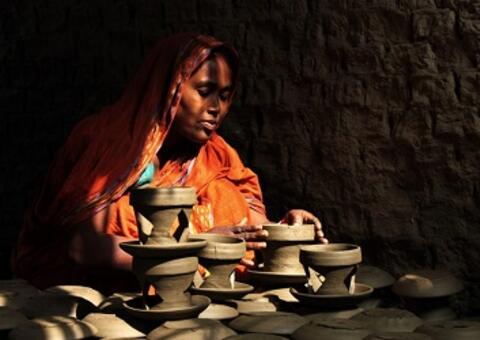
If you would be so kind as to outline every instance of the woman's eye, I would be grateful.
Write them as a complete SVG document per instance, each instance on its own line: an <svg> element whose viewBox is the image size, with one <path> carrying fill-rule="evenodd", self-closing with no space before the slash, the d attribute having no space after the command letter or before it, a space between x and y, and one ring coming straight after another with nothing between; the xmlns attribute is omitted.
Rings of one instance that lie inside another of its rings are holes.
<svg viewBox="0 0 480 340"><path fill-rule="evenodd" d="M220 98L223 102L224 101L228 100L230 96L230 92L225 92L220 94Z"/></svg>
<svg viewBox="0 0 480 340"><path fill-rule="evenodd" d="M210 89L206 88L201 88L197 89L197 90L200 96L205 97L209 95L210 93Z"/></svg>

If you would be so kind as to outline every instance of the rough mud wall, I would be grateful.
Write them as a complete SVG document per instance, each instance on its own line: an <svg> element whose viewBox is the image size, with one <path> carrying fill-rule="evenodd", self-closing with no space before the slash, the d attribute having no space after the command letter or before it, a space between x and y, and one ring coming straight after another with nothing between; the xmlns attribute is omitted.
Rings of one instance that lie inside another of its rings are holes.
<svg viewBox="0 0 480 340"><path fill-rule="evenodd" d="M77 121L117 97L148 49L157 38L178 31L195 31L212 34L233 44L242 56L241 84L235 104L223 128L223 134L238 150L245 162L260 175L270 216L277 220L288 208L305 207L320 216L332 241L354 242L362 245L367 260L397 273L412 267L447 267L463 277L469 285L467 296L471 308L479 306L480 288L480 118L478 106L480 99L480 2L457 0L283 0L183 0L118 0L84 1L62 0L40 1L17 0L0 4L0 100L2 148L2 212L0 221L3 231L1 253L4 269L11 243L18 229L27 193L45 171L57 148Z"/></svg>

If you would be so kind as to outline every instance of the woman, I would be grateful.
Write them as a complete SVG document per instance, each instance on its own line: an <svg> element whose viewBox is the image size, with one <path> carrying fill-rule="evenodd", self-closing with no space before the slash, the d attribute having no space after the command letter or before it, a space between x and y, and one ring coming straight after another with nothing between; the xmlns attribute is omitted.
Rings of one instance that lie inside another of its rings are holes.
<svg viewBox="0 0 480 340"><path fill-rule="evenodd" d="M41 288L59 284L83 284L108 292L133 288L131 275L126 275L131 267L131 257L119 248L117 244L137 237L135 216L129 202L129 188L148 182L154 186L192 186L197 190L198 202L192 213L192 232L212 232L232 235L246 239L249 250L266 247L264 240L267 233L259 225L268 221L256 175L243 165L236 152L216 132L228 112L235 89L238 66L237 54L232 48L210 37L191 34L179 34L159 42L147 57L139 71L118 102L85 119L76 126L52 166L42 188L27 213L14 258L14 272ZM291 210L283 220L290 223L315 222L319 239L326 243L318 218L303 210ZM254 265L250 258L243 261L244 265Z"/></svg>

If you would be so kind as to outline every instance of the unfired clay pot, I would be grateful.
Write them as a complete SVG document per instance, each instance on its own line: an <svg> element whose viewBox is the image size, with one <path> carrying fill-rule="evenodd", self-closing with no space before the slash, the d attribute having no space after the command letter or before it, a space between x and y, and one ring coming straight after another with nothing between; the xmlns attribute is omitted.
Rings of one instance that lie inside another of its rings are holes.
<svg viewBox="0 0 480 340"><path fill-rule="evenodd" d="M229 320L234 318L238 316L239 312L234 308L223 304L211 303L203 312L199 314L198 318L202 319L225 320Z"/></svg>
<svg viewBox="0 0 480 340"><path fill-rule="evenodd" d="M305 266L305 270L309 278L310 289L313 294L324 295L344 295L353 294L355 289L355 275L358 265L362 259L360 247L352 244L337 244L320 244L300 247L300 262Z"/></svg>
<svg viewBox="0 0 480 340"><path fill-rule="evenodd" d="M452 321L436 322L428 322L424 324L415 330L415 332L422 333L426 334L430 336L435 340L476 340L480 339L480 322L463 320L450 320Z"/></svg>
<svg viewBox="0 0 480 340"><path fill-rule="evenodd" d="M97 330L96 337L103 338L134 338L146 336L144 334L131 326L125 321L114 314L92 313L81 320L93 325Z"/></svg>
<svg viewBox="0 0 480 340"><path fill-rule="evenodd" d="M237 311L241 314L249 314L257 312L276 312L278 309L277 305L270 300L270 299L266 297L259 298L250 300L231 300L237 307Z"/></svg>
<svg viewBox="0 0 480 340"><path fill-rule="evenodd" d="M361 264L356 272L356 276L355 280L356 282L365 284L372 287L376 290L386 288L392 286L395 282L395 278L390 274L384 270L374 266Z"/></svg>
<svg viewBox="0 0 480 340"><path fill-rule="evenodd" d="M363 339L366 340L433 340L431 337L425 334L408 332L383 332L379 333L375 333L370 335Z"/></svg>
<svg viewBox="0 0 480 340"><path fill-rule="evenodd" d="M58 315L72 317L79 317L78 312L79 308L82 311L80 317L84 316L85 314L94 310L94 306L90 302L74 296L62 295L51 293L42 293L42 294L31 296L19 311L29 318L33 318L44 317L52 315Z"/></svg>
<svg viewBox="0 0 480 340"><path fill-rule="evenodd" d="M295 226L284 224L265 224L262 228L268 232L267 243L267 248L262 252L264 263L263 271L268 272L292 274L304 274L303 267L299 261L300 244L310 244L314 242L315 238L315 234L314 225L307 225Z"/></svg>
<svg viewBox="0 0 480 340"><path fill-rule="evenodd" d="M81 339L91 337L95 335L97 331L95 327L86 322L77 320L75 318L63 316L49 316L47 317L37 318L21 324L12 330L9 335L9 339L14 340L29 340L33 339L38 340L42 340L59 339L66 340Z"/></svg>
<svg viewBox="0 0 480 340"><path fill-rule="evenodd" d="M105 298L100 292L96 290L89 287L84 286L72 285L59 285L57 286L53 286L45 290L46 292L63 295L72 296L78 297L90 302L93 306L98 307L102 302Z"/></svg>
<svg viewBox="0 0 480 340"><path fill-rule="evenodd" d="M378 308L374 309L366 310L352 317L351 320L356 320L364 324L374 332L413 332L418 327L423 324L422 320L412 313L406 310L391 308Z"/></svg>
<svg viewBox="0 0 480 340"><path fill-rule="evenodd" d="M197 201L195 188L187 187L154 188L150 187L142 187L131 191L130 204L134 207L139 231L139 238L142 244L146 244L161 243L159 244L177 243L178 240L183 240L186 236L188 231L190 214L193 206ZM170 228L177 217L180 224L175 235L170 235Z"/></svg>
<svg viewBox="0 0 480 340"><path fill-rule="evenodd" d="M0 338L6 338L6 333L20 324L29 320L21 313L15 310L10 309L6 307L0 307Z"/></svg>
<svg viewBox="0 0 480 340"><path fill-rule="evenodd" d="M270 334L258 333L246 333L248 334L244 334L232 336L225 339L226 340L288 340L288 338L282 336Z"/></svg>
<svg viewBox="0 0 480 340"><path fill-rule="evenodd" d="M463 283L454 277L450 272L443 270L422 270L412 272L401 277L395 283L392 289L394 293L402 297L406 308L412 311L426 321L441 321L452 320L456 318L456 313L450 306L449 297L459 292L463 289Z"/></svg>
<svg viewBox="0 0 480 340"><path fill-rule="evenodd" d="M169 340L182 340L186 339L191 340L220 340L236 334L233 330L227 327L217 320L201 319L186 319L188 320L170 321L166 322L162 325L152 331L147 335L147 339L152 340L158 340L162 339Z"/></svg>
<svg viewBox="0 0 480 340"><path fill-rule="evenodd" d="M243 332L259 333L263 333L279 335L289 335L302 326L309 322L304 318L298 315L292 313L278 312L255 312L240 316L229 323L229 326L235 330Z"/></svg>
<svg viewBox="0 0 480 340"><path fill-rule="evenodd" d="M300 328L292 334L292 339L297 340L315 340L319 339L324 340L359 340L363 339L372 332L365 326L361 323L357 321L346 319L333 319L331 320L320 320L309 323Z"/></svg>
<svg viewBox="0 0 480 340"><path fill-rule="evenodd" d="M189 240L203 240L207 241L207 245L199 251L198 255L200 263L208 270L209 275L202 283L201 288L223 288L234 289L234 280L230 279L233 272L240 259L244 257L246 252L246 244L244 240L238 238L215 234L204 233L190 236Z"/></svg>

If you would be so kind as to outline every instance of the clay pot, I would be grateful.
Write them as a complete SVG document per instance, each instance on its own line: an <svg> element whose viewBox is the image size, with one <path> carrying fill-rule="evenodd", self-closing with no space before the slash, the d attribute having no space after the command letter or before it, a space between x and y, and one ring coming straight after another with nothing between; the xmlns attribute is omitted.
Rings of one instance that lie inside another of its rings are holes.
<svg viewBox="0 0 480 340"><path fill-rule="evenodd" d="M432 339L439 340L476 340L480 339L480 322L463 320L450 320L452 321L436 322L428 322L417 328L415 332L426 334L432 337Z"/></svg>
<svg viewBox="0 0 480 340"><path fill-rule="evenodd" d="M253 300L262 298L266 297L267 298L273 298L280 301L287 302L298 302L298 300L290 293L290 289L288 288L279 288L277 289L273 289L249 294L244 297L245 300Z"/></svg>
<svg viewBox="0 0 480 340"><path fill-rule="evenodd" d="M243 332L259 333L263 333L279 335L289 335L308 322L306 319L298 315L292 313L278 312L256 312L251 314L242 315L230 322L228 326L235 330Z"/></svg>
<svg viewBox="0 0 480 340"><path fill-rule="evenodd" d="M25 281L20 279L14 279L12 280L0 280L0 307L6 307L17 310L23 307L30 297L41 294L41 291L34 287L30 285Z"/></svg>
<svg viewBox="0 0 480 340"><path fill-rule="evenodd" d="M222 304L212 303L201 313L197 316L201 319L225 320L229 320L234 318L238 316L239 312L235 308Z"/></svg>
<svg viewBox="0 0 480 340"><path fill-rule="evenodd" d="M354 316L362 312L364 310L360 308L354 308L356 309L336 310L330 310L319 312L312 314L304 315L305 318L311 321L316 321L336 319L350 319Z"/></svg>
<svg viewBox="0 0 480 340"><path fill-rule="evenodd" d="M96 290L89 287L74 285L57 285L59 286L54 286L47 289L44 291L46 292L63 295L72 296L78 297L90 302L93 306L98 307L102 302L105 298L101 293Z"/></svg>
<svg viewBox="0 0 480 340"><path fill-rule="evenodd" d="M188 231L190 214L193 206L197 201L196 192L194 188L188 187L178 187L162 188L142 187L131 191L130 200L130 204L134 207L139 231L139 238L142 244L152 244L156 243L161 244L177 243L179 239L183 240L186 236ZM170 228L177 217L180 224L174 236L170 235Z"/></svg>
<svg viewBox="0 0 480 340"><path fill-rule="evenodd" d="M211 300L220 302L233 299L241 299L247 294L253 291L254 287L248 284L240 282L234 282L233 288L206 288L202 287L198 288L191 286L190 291L194 294L201 294L209 297Z"/></svg>
<svg viewBox="0 0 480 340"><path fill-rule="evenodd" d="M199 251L198 255L200 262L208 271L210 275L205 279L200 288L223 288L234 289L233 282L231 276L240 259L244 257L246 252L246 245L245 241L238 238L214 234L206 234L201 234L190 236L189 240L203 240L207 241L207 245Z"/></svg>
<svg viewBox="0 0 480 340"><path fill-rule="evenodd" d="M190 295L185 293L191 284L193 279L194 274L198 268L198 257L187 257L174 259L141 258L135 257L133 261L132 269L142 283L143 291L147 291L149 286L152 285L156 288L157 295L161 298L162 302L149 308L153 309L171 309L177 307L191 306Z"/></svg>
<svg viewBox="0 0 480 340"><path fill-rule="evenodd" d="M449 297L457 293L463 289L463 283L457 279L448 271L440 270L424 270L420 271L415 271L399 278L392 288L393 292L403 298L405 307L426 321L441 321L452 320L456 318L456 314L450 306Z"/></svg>
<svg viewBox="0 0 480 340"><path fill-rule="evenodd" d="M355 280L356 282L365 284L377 290L389 287L395 283L395 279L392 275L385 271L377 267L368 265L361 264L356 272L356 276Z"/></svg>
<svg viewBox="0 0 480 340"><path fill-rule="evenodd" d="M390 308L378 308L376 309L366 310L352 317L351 319L361 322L374 332L412 332L419 326L423 324L422 320L412 313L406 310Z"/></svg>
<svg viewBox="0 0 480 340"><path fill-rule="evenodd" d="M17 311L10 309L6 307L0 307L0 339L6 339L10 330L25 322L29 321L24 315Z"/></svg>
<svg viewBox="0 0 480 340"><path fill-rule="evenodd" d="M370 335L363 339L366 340L431 340L433 339L429 336L425 334L418 333L404 332L383 332L379 333L375 333Z"/></svg>
<svg viewBox="0 0 480 340"><path fill-rule="evenodd" d="M319 339L324 340L358 340L363 339L372 332L360 322L352 320L336 319L330 320L319 320L309 323L295 331L292 335L292 339L297 340L315 340Z"/></svg>
<svg viewBox="0 0 480 340"><path fill-rule="evenodd" d="M21 324L12 330L9 335L9 339L14 340L29 340L34 339L38 340L57 339L67 340L80 339L91 337L95 335L97 331L95 327L83 321L76 320L75 318L62 316L50 316L41 318L37 318Z"/></svg>
<svg viewBox="0 0 480 340"><path fill-rule="evenodd" d="M276 312L278 309L276 305L272 302L271 302L269 298L264 297L259 299L249 300L231 300L237 307L237 311L241 314L249 314L257 312Z"/></svg>
<svg viewBox="0 0 480 340"><path fill-rule="evenodd" d="M344 295L353 294L355 287L354 276L358 266L362 259L360 247L352 244L337 244L320 244L300 247L300 262L305 266L305 270L309 279L310 290L313 294L324 295Z"/></svg>
<svg viewBox="0 0 480 340"><path fill-rule="evenodd" d="M314 243L315 237L315 232L314 225L309 225L293 226L285 224L266 224L262 226L264 230L268 231L267 244L267 248L262 251L264 263L263 271L268 272L295 274L304 274L303 267L299 261L299 257L300 245Z"/></svg>
<svg viewBox="0 0 480 340"><path fill-rule="evenodd" d="M46 316L57 315L72 317L78 317L78 311L81 310L80 317L96 308L89 302L80 298L72 296L49 293L43 293L41 294L30 297L19 311L29 318L48 317Z"/></svg>
<svg viewBox="0 0 480 340"><path fill-rule="evenodd" d="M114 314L92 313L85 317L82 321L94 326L97 330L96 337L103 338L132 338L141 337L145 336L145 335Z"/></svg>
<svg viewBox="0 0 480 340"><path fill-rule="evenodd" d="M220 340L236 334L235 332L216 320L202 319L187 319L189 320L170 321L166 322L162 325L152 331L147 335L147 339L154 340L165 339L172 340L176 339L203 340Z"/></svg>
<svg viewBox="0 0 480 340"><path fill-rule="evenodd" d="M248 334L244 334L232 336L225 339L226 340L287 340L288 338L276 335L271 334L257 333L246 333Z"/></svg>

